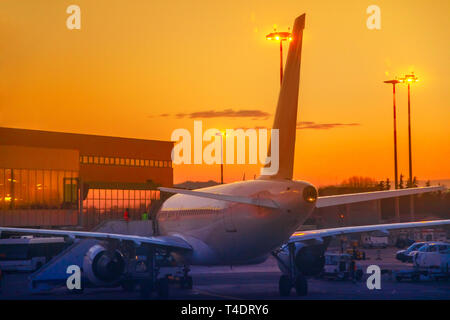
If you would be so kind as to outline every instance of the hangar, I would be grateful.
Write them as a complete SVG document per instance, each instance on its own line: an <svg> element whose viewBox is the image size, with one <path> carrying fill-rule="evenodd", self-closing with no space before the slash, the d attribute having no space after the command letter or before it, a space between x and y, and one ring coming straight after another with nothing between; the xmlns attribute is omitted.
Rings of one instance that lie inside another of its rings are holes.
<svg viewBox="0 0 450 320"><path fill-rule="evenodd" d="M169 187L173 185L173 170L171 158L173 142L57 132L0 127L0 226L36 226L45 227L80 226L89 229L104 220L122 218L126 209L131 219L140 219L142 212L148 212L152 203L159 198L158 186L165 186Z"/></svg>

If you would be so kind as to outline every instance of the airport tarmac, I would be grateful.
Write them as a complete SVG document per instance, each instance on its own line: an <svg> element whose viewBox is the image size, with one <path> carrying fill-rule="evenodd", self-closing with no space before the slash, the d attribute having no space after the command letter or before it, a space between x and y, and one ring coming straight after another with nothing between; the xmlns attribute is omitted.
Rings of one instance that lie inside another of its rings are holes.
<svg viewBox="0 0 450 320"><path fill-rule="evenodd" d="M271 257L263 264L248 266L224 267L193 267L191 273L195 287L191 290L181 290L174 284L170 289L170 299L280 299L278 291L278 281L280 274L275 259ZM391 274L383 274L381 280L381 290L368 290L365 280L355 283L349 281L329 280L310 278L308 282L309 292L306 297L297 297L293 289L291 296L282 299L422 299L450 299L450 281L401 282L399 284ZM90 299L140 299L139 292L126 292L119 288L86 288L82 294L72 294L65 288L57 288L45 293L29 293L28 288L28 274L22 273L7 273L4 278L3 291L0 295L0 299ZM373 249L365 250L368 260L358 261L365 272L367 265L375 264L386 270L397 270L411 268L411 264L402 263L394 259L396 248L389 248L378 251Z"/></svg>

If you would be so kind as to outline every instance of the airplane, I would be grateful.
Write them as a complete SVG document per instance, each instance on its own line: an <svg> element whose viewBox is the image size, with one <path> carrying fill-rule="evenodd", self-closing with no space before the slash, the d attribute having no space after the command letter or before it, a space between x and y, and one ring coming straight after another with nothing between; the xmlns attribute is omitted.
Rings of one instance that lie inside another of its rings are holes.
<svg viewBox="0 0 450 320"><path fill-rule="evenodd" d="M169 254L179 266L184 266L182 280L186 288L192 288L192 279L189 275L189 266L196 265L236 265L262 262L272 254L278 261L282 274L279 280L279 294L286 297L294 287L298 295L307 295L307 277L319 273L324 264L324 253L333 236L379 230L387 232L393 229L426 227L450 224L450 220L442 220L359 226L296 232L310 216L314 209L444 190L437 186L318 197L317 189L309 182L293 180L294 155L300 76L301 53L305 18L305 13L295 19L282 86L280 90L273 128L279 130L279 171L273 175L263 175L252 181L242 181L193 190L159 187L160 191L174 194L163 202L154 219L152 236L80 231L33 229L0 227L0 232L13 232L56 235L72 238L88 238L100 240L106 245L94 246L87 251L83 270L91 282L102 286L122 281L128 269L127 256L136 257L130 253L131 247L145 247L147 272L144 279L139 280L141 292L145 297L155 290L162 297L168 297L168 279L160 276L156 258Z"/></svg>

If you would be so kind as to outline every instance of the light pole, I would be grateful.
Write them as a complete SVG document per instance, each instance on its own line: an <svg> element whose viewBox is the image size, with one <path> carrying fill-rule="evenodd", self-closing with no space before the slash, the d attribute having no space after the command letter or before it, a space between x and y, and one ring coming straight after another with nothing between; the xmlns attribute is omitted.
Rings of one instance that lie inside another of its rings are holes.
<svg viewBox="0 0 450 320"><path fill-rule="evenodd" d="M410 92L410 87L411 83L414 83L418 81L418 77L416 77L413 72L412 74L408 75L404 75L406 76L400 79L401 83L406 83L408 86L408 130L409 152L409 187L413 187L412 163L412 159L411 140L411 113Z"/></svg>
<svg viewBox="0 0 450 320"><path fill-rule="evenodd" d="M400 83L402 81L396 80L388 80L383 83L392 84L393 90L393 110L394 132L394 162L395 184L395 189L398 189L398 171L397 150L397 134L396 113L396 96L395 98L396 90L396 84ZM400 220L399 213L399 199L395 197L395 214L397 222L401 221Z"/></svg>
<svg viewBox="0 0 450 320"><path fill-rule="evenodd" d="M291 41L292 39L292 34L289 32L276 32L276 30L274 30L274 32L267 35L266 36L266 40L268 40L279 41L280 45L280 85L282 84L283 74L283 49L282 42L285 41Z"/></svg>
<svg viewBox="0 0 450 320"><path fill-rule="evenodd" d="M220 136L221 138L221 161L220 165L221 177L221 184L223 184L224 183L223 178L223 168L224 164L223 153L223 138L225 135L226 134L221 132L219 133L220 132L216 133L216 136Z"/></svg>
<svg viewBox="0 0 450 320"><path fill-rule="evenodd" d="M413 182L412 163L411 130L411 114L410 91L410 86L411 84L419 81L417 76L415 76L413 72L411 74L407 75L400 79L401 83L406 83L408 86L408 130L409 152L409 179L408 184L410 188L413 187ZM410 210L411 220L413 221L415 220L414 203L414 198L412 194L410 197Z"/></svg>
<svg viewBox="0 0 450 320"><path fill-rule="evenodd" d="M392 84L393 90L393 110L394 130L394 161L395 181L395 189L398 189L398 171L397 150L397 134L396 113L396 96L395 98L396 92L396 84L400 83L400 81L398 80L387 80L389 81L384 81L384 83Z"/></svg>

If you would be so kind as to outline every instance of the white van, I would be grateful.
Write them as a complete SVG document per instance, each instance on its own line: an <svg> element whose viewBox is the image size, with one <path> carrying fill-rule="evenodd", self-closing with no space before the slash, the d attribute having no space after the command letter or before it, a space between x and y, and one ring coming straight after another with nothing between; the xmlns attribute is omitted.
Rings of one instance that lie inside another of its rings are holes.
<svg viewBox="0 0 450 320"><path fill-rule="evenodd" d="M450 265L450 244L443 242L429 242L420 248L417 252L413 259L415 267L419 269L434 269L437 271L448 273Z"/></svg>

